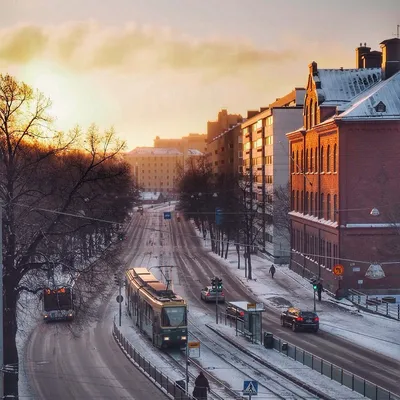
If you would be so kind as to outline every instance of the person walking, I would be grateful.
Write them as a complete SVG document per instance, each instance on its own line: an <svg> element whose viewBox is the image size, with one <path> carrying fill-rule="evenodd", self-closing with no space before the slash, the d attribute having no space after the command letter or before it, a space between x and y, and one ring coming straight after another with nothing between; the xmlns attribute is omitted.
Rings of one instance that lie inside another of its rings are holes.
<svg viewBox="0 0 400 400"><path fill-rule="evenodd" d="M323 290L324 292L323 286L321 282L318 282L317 287L318 301L322 302L321 301L321 297Z"/></svg>
<svg viewBox="0 0 400 400"><path fill-rule="evenodd" d="M207 392L210 392L210 388L208 380L205 376L202 371L201 371L198 377L196 378L195 383L195 387L193 393L193 397L197 400L207 400Z"/></svg>
<svg viewBox="0 0 400 400"><path fill-rule="evenodd" d="M270 272L272 276L272 280L274 277L274 275L276 271L276 269L274 265L275 264L272 264L269 270L269 274Z"/></svg>

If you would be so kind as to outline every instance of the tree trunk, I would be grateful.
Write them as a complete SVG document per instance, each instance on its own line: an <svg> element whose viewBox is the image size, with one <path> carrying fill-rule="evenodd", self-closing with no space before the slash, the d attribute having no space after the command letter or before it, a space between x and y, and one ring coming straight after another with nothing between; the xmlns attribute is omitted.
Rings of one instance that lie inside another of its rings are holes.
<svg viewBox="0 0 400 400"><path fill-rule="evenodd" d="M251 280L252 280L252 275L251 256L251 251L250 244L251 242L250 233L247 233L247 238L246 242L247 246L246 245L247 259L247 265L248 269L247 278Z"/></svg>
<svg viewBox="0 0 400 400"><path fill-rule="evenodd" d="M13 373L7 372L4 373L4 394L5 398L9 397L14 399L18 399L18 354L16 342L17 326L17 295L13 287L9 290L6 289L12 285L8 285L4 289L4 331L3 329L4 335L3 337L4 341L4 365L13 368Z"/></svg>
<svg viewBox="0 0 400 400"><path fill-rule="evenodd" d="M230 240L228 236L227 238L226 246L225 253L224 259L225 258L226 260L228 256L229 242Z"/></svg>

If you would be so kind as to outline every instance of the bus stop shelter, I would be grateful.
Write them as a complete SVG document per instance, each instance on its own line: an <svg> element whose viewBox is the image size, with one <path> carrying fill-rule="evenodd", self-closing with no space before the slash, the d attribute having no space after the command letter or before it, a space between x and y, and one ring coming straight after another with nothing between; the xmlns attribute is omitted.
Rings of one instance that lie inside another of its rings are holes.
<svg viewBox="0 0 400 400"><path fill-rule="evenodd" d="M262 312L265 311L264 304L262 303L250 303L246 301L232 301L227 303L227 305L233 307L238 311L242 311L244 314L243 320L235 317L236 336L239 333L244 336L251 340L252 343L262 343Z"/></svg>

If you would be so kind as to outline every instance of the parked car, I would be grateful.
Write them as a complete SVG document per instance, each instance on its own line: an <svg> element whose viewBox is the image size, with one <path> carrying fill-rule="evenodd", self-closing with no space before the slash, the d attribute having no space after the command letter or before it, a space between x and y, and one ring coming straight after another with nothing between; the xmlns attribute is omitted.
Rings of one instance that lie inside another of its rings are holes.
<svg viewBox="0 0 400 400"><path fill-rule="evenodd" d="M143 209L144 211L143 207L144 206L138 206L137 211L143 213Z"/></svg>
<svg viewBox="0 0 400 400"><path fill-rule="evenodd" d="M244 311L238 309L232 306L227 306L226 309L226 314L227 318L230 318L237 319L235 318L242 319L244 318Z"/></svg>
<svg viewBox="0 0 400 400"><path fill-rule="evenodd" d="M207 286L201 290L201 300L205 301L206 302L216 302L217 298L217 290L213 289L211 286ZM223 291L222 290L218 290L218 303L224 303L225 301L225 295Z"/></svg>
<svg viewBox="0 0 400 400"><path fill-rule="evenodd" d="M294 332L301 330L311 330L318 333L319 327L319 317L315 312L311 311L304 311L297 308L292 307L287 310L281 313L281 326L290 326Z"/></svg>

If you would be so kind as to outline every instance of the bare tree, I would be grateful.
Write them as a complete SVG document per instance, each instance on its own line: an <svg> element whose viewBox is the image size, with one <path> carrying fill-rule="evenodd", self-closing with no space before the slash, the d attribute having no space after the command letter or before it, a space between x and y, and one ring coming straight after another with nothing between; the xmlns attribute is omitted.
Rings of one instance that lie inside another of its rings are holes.
<svg viewBox="0 0 400 400"><path fill-rule="evenodd" d="M0 75L0 193L3 209L3 264L4 342L4 365L18 366L18 355L16 343L18 299L23 291L37 293L47 284L50 271L65 267L75 276L79 272L82 277L93 268L93 263L86 262L92 254L99 254L110 244L111 232L124 222L129 204L129 200L121 210L109 206L121 192L127 194L131 191L127 176L128 170L118 155L124 147L111 129L102 135L94 125L85 133L77 128L67 135L52 131L47 111L51 103L41 94L8 75ZM6 373L4 377L4 395L18 399L18 375ZM110 196L115 198L101 201L103 212L95 207L95 201L101 198L105 182ZM108 231L94 244L95 231ZM76 259L76 251L82 258Z"/></svg>
<svg viewBox="0 0 400 400"><path fill-rule="evenodd" d="M273 223L275 227L279 230L280 235L288 241L290 240L291 225L290 222L289 213L291 209L291 205L289 183L285 186L280 186L274 190L273 197Z"/></svg>

